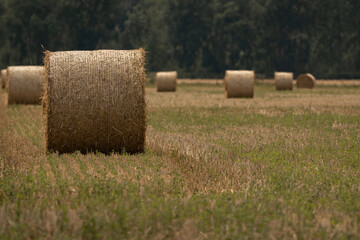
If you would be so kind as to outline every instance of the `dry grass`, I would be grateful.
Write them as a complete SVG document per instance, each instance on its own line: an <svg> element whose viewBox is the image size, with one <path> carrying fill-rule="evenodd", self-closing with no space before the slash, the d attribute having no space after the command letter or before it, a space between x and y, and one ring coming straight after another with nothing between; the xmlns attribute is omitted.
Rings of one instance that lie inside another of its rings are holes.
<svg viewBox="0 0 360 240"><path fill-rule="evenodd" d="M223 84L224 80L225 79L178 79L178 83L181 84L214 84L219 85Z"/></svg>
<svg viewBox="0 0 360 240"><path fill-rule="evenodd" d="M346 89L342 91L337 88L331 88L327 89L319 88L311 90L295 89L291 92L276 92L272 90L273 85L264 85L264 88L259 88L255 89L255 94L254 99L225 99L222 85L217 86L209 85L195 85L195 88L190 85L184 85L184 87L178 89L178 92L169 94L161 95L157 94L155 89L151 88L147 90L149 109L174 108L181 108L190 107L199 108L203 107L208 108L214 107L219 108L240 108L243 113L257 113L265 115L272 116L285 113L290 111L298 114L302 114L311 112L320 114L329 112L347 115L355 115L359 114L359 92L358 88L350 89Z"/></svg>
<svg viewBox="0 0 360 240"><path fill-rule="evenodd" d="M315 83L319 86L334 86L341 87L348 86L353 87L360 86L360 80L351 79L347 80L339 80L325 79L327 80L321 79L317 79ZM212 85L222 85L224 81L224 79L178 79L178 83L181 84L193 84ZM255 79L256 83L261 84L272 84L274 83L274 79ZM293 85L296 85L296 80L293 80Z"/></svg>
<svg viewBox="0 0 360 240"><path fill-rule="evenodd" d="M311 90L295 90L291 93L276 92L272 84L255 85L255 99L225 99L222 85L195 85L181 84L176 93L157 94L155 86L146 88L149 113L146 152L139 155L116 154L106 155L97 152L86 155L78 153L60 155L43 153L41 107L16 105L5 108L5 104L0 104L0 238L15 238L19 239L38 238L107 239L111 238L140 239L235 239L243 238L260 239L356 239L360 237L359 223L360 207L359 161L360 143L360 104L358 100L360 88L339 88L327 87ZM0 98L5 98L2 91Z"/></svg>

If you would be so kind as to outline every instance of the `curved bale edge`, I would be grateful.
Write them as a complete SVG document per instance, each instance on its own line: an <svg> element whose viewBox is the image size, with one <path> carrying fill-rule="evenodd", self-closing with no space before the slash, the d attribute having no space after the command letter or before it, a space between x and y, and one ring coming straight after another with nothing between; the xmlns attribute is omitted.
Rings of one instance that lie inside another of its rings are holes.
<svg viewBox="0 0 360 240"><path fill-rule="evenodd" d="M311 89L315 88L316 83L316 79L312 74L306 73L308 74L303 74L298 77L296 82L297 88L301 89L302 88Z"/></svg>
<svg viewBox="0 0 360 240"><path fill-rule="evenodd" d="M157 72L156 75L156 79L157 91L160 92L175 92L177 88L177 73L176 71L173 71L169 72Z"/></svg>
<svg viewBox="0 0 360 240"><path fill-rule="evenodd" d="M69 153L79 151L83 153L96 151L108 154L114 152L140 153L144 151L146 124L145 84L146 80L145 69L145 50L108 50L86 51L46 52L44 60L46 69L45 78L45 94L43 100L43 115L45 126L45 144L47 152Z"/></svg>

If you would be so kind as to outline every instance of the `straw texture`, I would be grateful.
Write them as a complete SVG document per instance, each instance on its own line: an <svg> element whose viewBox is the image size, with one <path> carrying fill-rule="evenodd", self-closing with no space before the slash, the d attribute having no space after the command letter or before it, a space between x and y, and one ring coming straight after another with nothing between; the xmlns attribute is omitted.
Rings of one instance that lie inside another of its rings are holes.
<svg viewBox="0 0 360 240"><path fill-rule="evenodd" d="M297 88L306 88L311 89L315 87L316 81L315 77L311 74L307 73L309 74L303 74L298 77L297 80L296 85L297 83Z"/></svg>
<svg viewBox="0 0 360 240"><path fill-rule="evenodd" d="M46 149L51 152L56 151L60 153L79 151L83 153L91 151L97 151L105 153L125 151L129 153L138 153L144 151L146 124L145 84L146 80L145 69L145 50L110 50L55 52L46 52L44 60L46 69L45 85L46 91L43 100L43 113L45 124L45 131Z"/></svg>
<svg viewBox="0 0 360 240"><path fill-rule="evenodd" d="M175 71L171 72L158 72L156 75L157 91L160 92L174 92L176 91L177 83L177 72Z"/></svg>
<svg viewBox="0 0 360 240"><path fill-rule="evenodd" d="M10 104L41 104L41 98L43 94L44 76L45 69L41 66L11 66L7 68L6 75L6 81L7 103Z"/></svg>
<svg viewBox="0 0 360 240"><path fill-rule="evenodd" d="M1 78L1 85L2 89L4 89L6 84L6 69L2 69L1 72L0 76Z"/></svg>
<svg viewBox="0 0 360 240"><path fill-rule="evenodd" d="M255 76L254 71L228 71L226 72L225 81L225 85L227 98L253 98L254 94L254 86Z"/></svg>
<svg viewBox="0 0 360 240"><path fill-rule="evenodd" d="M276 90L292 90L293 88L293 73L287 72L275 72L274 76L275 78L275 86Z"/></svg>
<svg viewBox="0 0 360 240"><path fill-rule="evenodd" d="M225 91L227 91L227 81L228 73L232 71L229 70L226 70L225 72L225 76L224 81Z"/></svg>

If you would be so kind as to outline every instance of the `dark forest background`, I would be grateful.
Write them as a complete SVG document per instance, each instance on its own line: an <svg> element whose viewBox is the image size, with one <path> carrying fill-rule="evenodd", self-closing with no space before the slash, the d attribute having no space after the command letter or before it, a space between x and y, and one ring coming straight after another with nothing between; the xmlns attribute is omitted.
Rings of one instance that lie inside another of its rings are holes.
<svg viewBox="0 0 360 240"><path fill-rule="evenodd" d="M253 69L259 74L270 76L276 71L291 71L296 74L310 72L319 78L360 78L360 0L172 0L0 0L0 64L2 68L11 65L33 65L42 63L43 48L53 51L64 50L124 49L145 48L148 52L147 71L178 70L181 77L222 77L226 69Z"/></svg>

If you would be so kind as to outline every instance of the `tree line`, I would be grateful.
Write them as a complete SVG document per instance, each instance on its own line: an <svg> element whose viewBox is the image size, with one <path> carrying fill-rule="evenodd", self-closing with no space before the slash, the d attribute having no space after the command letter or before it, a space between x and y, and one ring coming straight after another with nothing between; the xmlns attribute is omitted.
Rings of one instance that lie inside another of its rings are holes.
<svg viewBox="0 0 360 240"><path fill-rule="evenodd" d="M320 78L360 78L360 0L187 0L19 0L0 0L0 64L2 68L11 65L33 65L42 63L43 51L111 49L133 49L142 47L148 52L147 71L178 70L181 77L222 77L226 69L252 69L265 76L271 76L274 71L290 71L296 74L310 72Z"/></svg>

